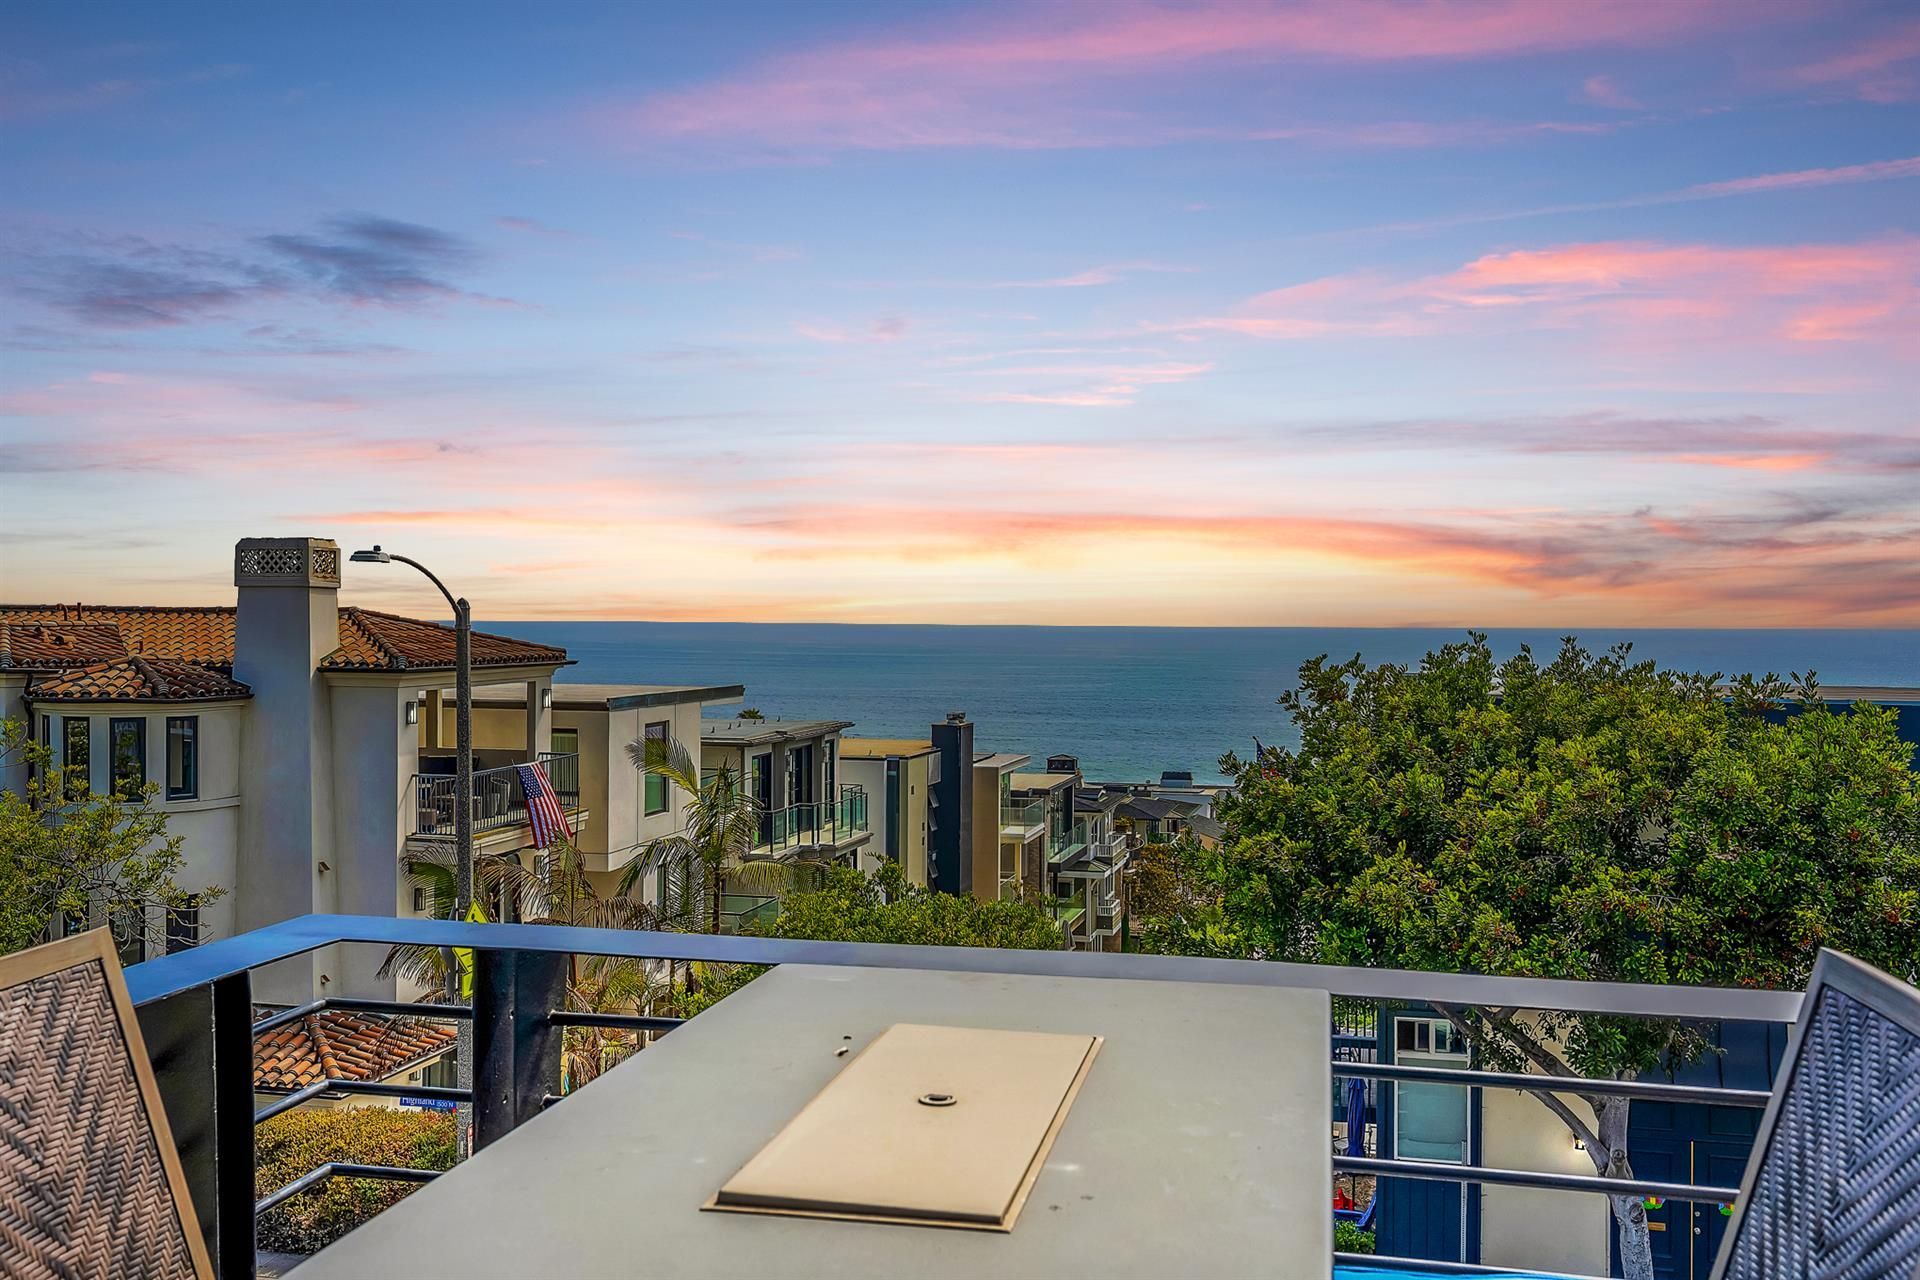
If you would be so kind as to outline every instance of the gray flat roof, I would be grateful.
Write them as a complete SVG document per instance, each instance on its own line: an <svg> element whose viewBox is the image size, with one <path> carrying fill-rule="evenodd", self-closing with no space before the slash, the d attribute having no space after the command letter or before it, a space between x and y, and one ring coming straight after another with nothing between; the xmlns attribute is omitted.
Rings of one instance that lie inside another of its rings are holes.
<svg viewBox="0 0 1920 1280"><path fill-rule="evenodd" d="M613 710L700 702L733 700L744 695L744 685L694 686L638 684L559 683L552 684L554 708L570 710ZM524 705L524 686L492 686L475 689L475 704L500 705Z"/></svg>
<svg viewBox="0 0 1920 1280"><path fill-rule="evenodd" d="M853 722L840 720L736 720L705 721L702 726L702 741L716 744L747 745L820 737L852 727Z"/></svg>
<svg viewBox="0 0 1920 1280"><path fill-rule="evenodd" d="M992 768L1003 772L1016 769L1031 762L1031 756L1027 754L1000 752L976 755L973 762L976 767Z"/></svg>

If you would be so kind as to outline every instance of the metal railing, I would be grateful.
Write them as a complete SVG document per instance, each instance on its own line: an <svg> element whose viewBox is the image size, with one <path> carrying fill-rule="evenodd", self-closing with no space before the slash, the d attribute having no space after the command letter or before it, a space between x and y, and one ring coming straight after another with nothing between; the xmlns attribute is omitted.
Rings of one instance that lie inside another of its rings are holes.
<svg viewBox="0 0 1920 1280"><path fill-rule="evenodd" d="M1091 828L1086 820L1076 820L1067 827L1050 831L1048 842L1048 860L1054 864L1068 862L1088 849L1091 839Z"/></svg>
<svg viewBox="0 0 1920 1280"><path fill-rule="evenodd" d="M1436 1003L1709 1021L1793 1022L1799 1013L1800 993L1562 981L1117 953L832 943L738 935L688 934L385 917L307 916L130 967L125 974L221 1280L252 1280L255 1215L335 1176L425 1181L433 1172L385 1166L327 1164L256 1201L254 1188L252 1039L256 1032L329 1007L473 1020L477 1074L473 1091L336 1079L316 1091L471 1101L475 1150L483 1149L557 1100L560 1040L568 1026L616 1027L658 1033L681 1025L680 1019L564 1010L568 959L575 955L702 963L803 964L1314 989L1373 1003ZM251 972L258 968L339 944L473 948L475 955L472 1004L454 1007L333 997L254 1022ZM1590 1080L1335 1060L1334 1077L1358 1076L1386 1088L1397 1080L1760 1108L1766 1093L1638 1081ZM1336 1172L1722 1203L1735 1199L1734 1188L1365 1157L1333 1156ZM1331 1046L1359 1039L1360 1020L1347 1016L1329 1027ZM260 1110L266 1116L299 1105L291 1094Z"/></svg>
<svg viewBox="0 0 1920 1280"><path fill-rule="evenodd" d="M526 798L516 765L476 771L473 778L474 833L478 833L527 823ZM454 776L415 774L413 780L415 798L413 835L451 839L455 832L455 780ZM542 752L537 756L563 809L572 812L580 808L578 754Z"/></svg>

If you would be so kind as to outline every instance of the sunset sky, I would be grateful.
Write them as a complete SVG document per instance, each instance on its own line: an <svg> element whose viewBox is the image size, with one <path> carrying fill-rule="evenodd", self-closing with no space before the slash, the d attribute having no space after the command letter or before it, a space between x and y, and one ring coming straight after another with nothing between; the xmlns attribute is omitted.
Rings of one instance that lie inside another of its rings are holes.
<svg viewBox="0 0 1920 1280"><path fill-rule="evenodd" d="M1920 625L1920 9L1909 3L1486 0L1134 3L1073 4L10 4L0 23L0 599L179 604L230 601L230 546L241 535L307 534L401 550L431 564L487 618L608 618L1268 625ZM351 567L355 603L444 613L407 573Z"/></svg>

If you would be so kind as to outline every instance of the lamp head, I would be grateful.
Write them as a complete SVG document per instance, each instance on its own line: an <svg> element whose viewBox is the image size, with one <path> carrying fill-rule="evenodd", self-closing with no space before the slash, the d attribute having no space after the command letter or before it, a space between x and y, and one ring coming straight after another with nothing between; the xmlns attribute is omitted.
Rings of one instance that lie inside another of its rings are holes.
<svg viewBox="0 0 1920 1280"><path fill-rule="evenodd" d="M358 550L351 553L350 560L357 563L390 563L392 558L390 554L383 551L377 543L371 550Z"/></svg>

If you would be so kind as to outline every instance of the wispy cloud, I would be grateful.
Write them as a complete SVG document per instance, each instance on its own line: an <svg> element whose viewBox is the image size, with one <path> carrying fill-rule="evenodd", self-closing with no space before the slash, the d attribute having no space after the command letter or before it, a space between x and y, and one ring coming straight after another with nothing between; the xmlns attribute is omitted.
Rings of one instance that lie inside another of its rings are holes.
<svg viewBox="0 0 1920 1280"><path fill-rule="evenodd" d="M996 281L992 287L1003 289L1067 289L1100 286L1117 283L1135 274L1147 273L1179 272L1189 269L1148 261L1117 263L1097 266L1063 276L1025 280Z"/></svg>
<svg viewBox="0 0 1920 1280"><path fill-rule="evenodd" d="M830 321L798 321L793 327L795 333L811 341L836 345L887 343L895 342L906 336L912 326L910 317L891 313L876 317L861 327L850 327Z"/></svg>
<svg viewBox="0 0 1920 1280"><path fill-rule="evenodd" d="M508 215L496 217L495 223L502 228L534 235L563 239L571 239L576 238L573 232L551 225L530 217Z"/></svg>
<svg viewBox="0 0 1920 1280"><path fill-rule="evenodd" d="M1838 86L1864 100L1887 104L1904 102L1920 98L1920 66L1912 65L1920 62L1920 17L1885 29L1852 48L1797 68L1792 77L1801 83Z"/></svg>
<svg viewBox="0 0 1920 1280"><path fill-rule="evenodd" d="M1577 100L1586 104L1620 110L1642 110L1645 106L1625 91L1611 75L1595 75L1589 77L1583 82Z"/></svg>
<svg viewBox="0 0 1920 1280"><path fill-rule="evenodd" d="M328 220L323 235L276 234L262 237L260 243L325 293L357 304L410 305L425 301L465 296L464 291L444 278L447 273L469 266L477 256L473 246L462 237L430 227L367 214L356 214Z"/></svg>
<svg viewBox="0 0 1920 1280"><path fill-rule="evenodd" d="M1684 333L1690 342L1768 339L1799 343L1834 343L1905 338L1920 328L1920 240L1900 237L1855 244L1809 244L1748 247L1647 242L1588 242L1488 254L1443 274L1406 279L1370 273L1328 277L1259 294L1231 313L1157 326L1169 330L1216 331L1287 340L1335 336L1407 336L1549 324L1574 330L1630 325L1643 341L1662 331Z"/></svg>
<svg viewBox="0 0 1920 1280"><path fill-rule="evenodd" d="M775 57L730 77L604 109L601 124L626 140L729 139L782 148L1047 147L1150 145L1208 134L1191 121L1125 110L1116 85L1200 69L1233 71L1263 61L1374 63L1480 60L1578 48L1638 47L1671 41L1754 13L1721 0L1669 5L1610 0L1574 6L1519 0L1432 0L1414 5L1385 0L1303 0L1288 4L1214 1L1177 5L1124 0L1114 4L1035 10L985 25L929 24L890 38L846 43ZM1244 138L1318 136L1379 145L1408 145L1408 129L1431 142L1419 121L1378 126L1270 119L1211 133ZM1474 124L1431 125L1474 132Z"/></svg>
<svg viewBox="0 0 1920 1280"><path fill-rule="evenodd" d="M84 325L105 329L165 328L239 316L257 303L291 298L403 309L456 298L491 301L454 283L454 277L475 267L480 255L468 240L448 231L363 213L329 218L316 233L275 233L219 250L164 243L137 236L112 238L86 237L51 248L16 248L5 255L13 261L12 292L43 304Z"/></svg>

